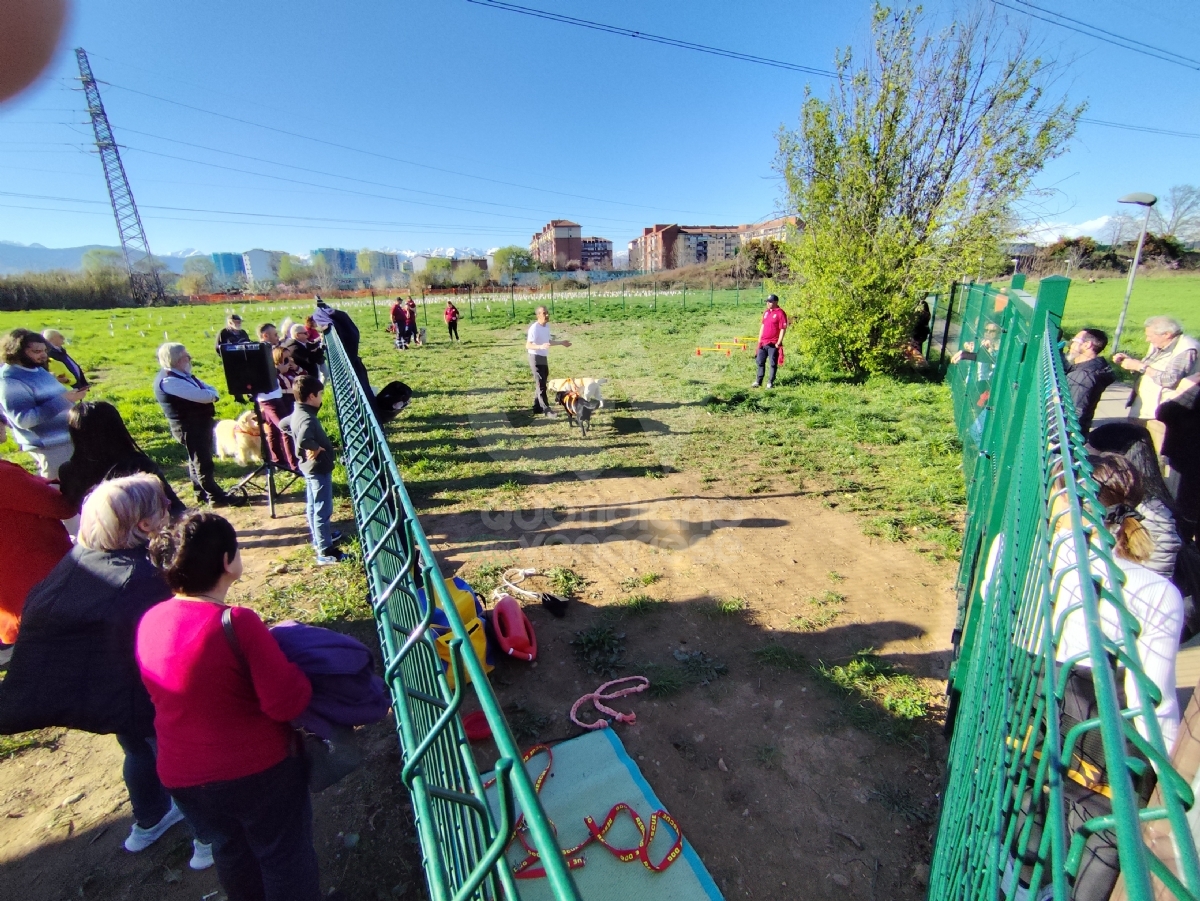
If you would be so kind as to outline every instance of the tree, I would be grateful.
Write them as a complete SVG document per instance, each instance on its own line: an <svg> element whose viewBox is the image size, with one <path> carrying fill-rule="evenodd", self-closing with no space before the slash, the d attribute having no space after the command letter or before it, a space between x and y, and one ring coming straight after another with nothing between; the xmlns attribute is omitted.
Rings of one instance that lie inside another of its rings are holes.
<svg viewBox="0 0 1200 901"><path fill-rule="evenodd" d="M499 282L509 278L514 273L535 271L536 267L532 254L529 249L518 245L510 245L494 251L492 268L494 281Z"/></svg>
<svg viewBox="0 0 1200 901"><path fill-rule="evenodd" d="M1151 208L1150 222L1152 230L1158 235L1185 241L1200 239L1200 188L1185 184L1172 186L1165 198L1160 198L1157 204Z"/></svg>
<svg viewBox="0 0 1200 901"><path fill-rule="evenodd" d="M357 253L356 260L356 267L359 272L366 276L371 276L375 268L375 262L372 253L369 249L364 248Z"/></svg>
<svg viewBox="0 0 1200 901"><path fill-rule="evenodd" d="M125 277L125 266L124 259L121 253L115 250L100 248L93 248L83 254L81 263L84 273L93 277Z"/></svg>
<svg viewBox="0 0 1200 901"><path fill-rule="evenodd" d="M1131 235L1136 236L1140 228L1140 223L1130 214L1123 210L1119 210L1110 216L1105 226L1108 247L1115 249L1124 241L1128 240Z"/></svg>
<svg viewBox="0 0 1200 901"><path fill-rule="evenodd" d="M481 286L487 281L487 275L481 267L474 263L468 262L458 267L454 272L454 282L459 285L477 287Z"/></svg>
<svg viewBox="0 0 1200 901"><path fill-rule="evenodd" d="M735 273L742 278L767 278L780 279L787 275L788 264L784 243L774 238L759 239L755 238L748 241L739 248L735 263Z"/></svg>
<svg viewBox="0 0 1200 901"><path fill-rule="evenodd" d="M214 286L215 266L210 258L202 256L187 257L184 263L182 275L177 279L175 287L179 293L187 295L205 294L211 292Z"/></svg>
<svg viewBox="0 0 1200 901"><path fill-rule="evenodd" d="M314 275L314 267L305 264L301 259L290 254L285 254L280 260L278 271L278 278L280 283L299 287L313 279Z"/></svg>
<svg viewBox="0 0 1200 901"><path fill-rule="evenodd" d="M427 260L424 270L429 276L430 284L437 286L443 286L449 284L452 280L453 263L449 258L437 257L432 257Z"/></svg>
<svg viewBox="0 0 1200 901"><path fill-rule="evenodd" d="M873 18L873 46L868 61L856 69L849 49L837 57L837 79L826 101L806 92L799 130L779 130L776 166L784 178L787 205L806 225L794 244L788 245L789 268L799 285L788 293L800 350L852 374L894 369L902 363L917 298L957 277L1004 265L1000 245L1008 235L1012 208L1047 162L1063 152L1085 107L1047 98L1050 69L1033 52L1026 33L1013 32L979 9L937 34L917 32L922 24L920 10L896 13L876 3Z"/></svg>

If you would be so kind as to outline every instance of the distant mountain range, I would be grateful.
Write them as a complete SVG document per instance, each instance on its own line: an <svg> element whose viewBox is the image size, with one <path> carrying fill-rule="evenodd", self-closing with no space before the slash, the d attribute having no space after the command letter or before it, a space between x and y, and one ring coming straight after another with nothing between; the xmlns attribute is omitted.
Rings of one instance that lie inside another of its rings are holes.
<svg viewBox="0 0 1200 901"><path fill-rule="evenodd" d="M0 275L57 270L81 271L83 254L92 249L120 251L120 247L103 245L89 245L67 248L49 248L37 243L27 245L16 242L0 240ZM154 254L174 272L181 273L186 259L193 256L206 256L203 251L190 248L165 254ZM427 250L420 253L434 256L456 258L482 258L486 256L485 251L475 248L457 248L451 247ZM385 248L385 252L396 253L406 258L418 255L418 251Z"/></svg>
<svg viewBox="0 0 1200 901"><path fill-rule="evenodd" d="M100 249L120 252L120 247L103 245L89 245L67 248L49 248L36 243L28 245L7 241L0 241L0 274L4 275L55 270L81 271L83 255L89 250ZM154 254L174 272L181 273L185 261L189 256L204 255L192 248L168 254Z"/></svg>

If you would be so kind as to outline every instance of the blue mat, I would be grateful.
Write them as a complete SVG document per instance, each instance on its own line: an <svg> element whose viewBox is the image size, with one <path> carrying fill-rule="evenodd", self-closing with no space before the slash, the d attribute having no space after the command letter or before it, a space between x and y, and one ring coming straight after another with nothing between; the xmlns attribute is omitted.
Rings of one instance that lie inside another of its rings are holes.
<svg viewBox="0 0 1200 901"><path fill-rule="evenodd" d="M561 847L574 847L589 835L583 818L590 815L599 826L614 805L622 801L634 809L648 828L651 813L664 808L612 728L591 732L553 747L553 765L539 796L546 813L556 826ZM594 841L581 852L587 864L571 872L584 901L722 901L722 895L685 835L681 854L667 870L656 874L637 860L625 864ZM630 848L639 845L640 836L630 817L623 812L605 837L613 847ZM674 829L661 821L648 855L656 865L666 856L675 840ZM545 879L517 880L522 901L554 901ZM537 755L526 764L531 779L536 780L547 762L544 754ZM519 842L512 842L507 855L511 867L520 863L527 855ZM496 808L494 788L487 794L494 812Z"/></svg>

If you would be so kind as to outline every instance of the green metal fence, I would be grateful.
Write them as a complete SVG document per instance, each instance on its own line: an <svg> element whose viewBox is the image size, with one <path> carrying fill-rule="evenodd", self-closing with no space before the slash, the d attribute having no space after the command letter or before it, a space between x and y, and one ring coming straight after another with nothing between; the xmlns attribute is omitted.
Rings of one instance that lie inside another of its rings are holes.
<svg viewBox="0 0 1200 901"><path fill-rule="evenodd" d="M1068 899L1090 835L1115 839L1127 897L1140 901L1155 897L1156 878L1174 898L1200 898L1200 868L1185 813L1193 802L1191 787L1171 769L1153 706L1160 697L1142 669L1136 642L1139 626L1125 607L1118 570L1066 387L1057 338L1069 280L1055 277L1042 282L1036 299L1018 289L960 285L962 356L949 366L956 422L963 441L968 510L958 588L960 607L955 639L958 653L950 679L952 730L947 779L930 877L930 899ZM1111 793L1111 814L1071 819L1064 791L1076 748L1100 736L1104 771ZM1070 681L1090 672L1098 715L1079 724L1063 723L1059 716ZM1172 873L1147 849L1142 830L1149 821L1161 821L1171 831L1177 862ZM1060 659L1066 617L1083 616L1088 652ZM1147 807L1139 801L1134 784L1147 774L1148 761L1158 773L1158 792ZM1137 697L1121 702L1126 671L1132 675ZM1119 628L1102 629L1102 614Z"/></svg>
<svg viewBox="0 0 1200 901"><path fill-rule="evenodd" d="M332 332L327 336L329 374L343 446L343 460L361 542L370 595L402 751L401 778L410 792L431 901L463 901L467 899L518 899L520 895L504 856L518 813L524 812L529 841L539 850L554 898L576 901L579 897L498 702L470 645L467 632L445 587L432 552L378 422L337 336ZM496 771L499 815L493 816L459 714L468 691L475 691L500 753ZM437 597L454 634L450 647L454 689L450 688L429 629L433 608L422 611L416 592L422 587Z"/></svg>

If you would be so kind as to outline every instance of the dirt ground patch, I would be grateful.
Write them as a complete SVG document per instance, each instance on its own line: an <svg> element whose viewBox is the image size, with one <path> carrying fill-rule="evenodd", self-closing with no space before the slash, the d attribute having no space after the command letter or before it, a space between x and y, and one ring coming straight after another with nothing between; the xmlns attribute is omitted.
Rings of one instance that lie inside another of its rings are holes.
<svg viewBox="0 0 1200 901"><path fill-rule="evenodd" d="M622 675L645 672L675 691L630 696L616 706L637 712L637 723L616 726L624 744L695 847L727 897L909 899L922 898L944 751L935 719L901 731L882 706L839 690L818 668L843 664L866 647L936 692L944 678L953 613L950 571L897 544L866 538L858 519L791 491L730 498L684 474L660 478L614 478L535 485L497 496L512 499L502 507L426 515L422 520L447 575L500 563L539 569L567 567L588 580L561 621L536 604L527 607L541 646L536 666L501 660L492 679L523 746L580 734L567 715L573 701L609 677L587 672L571 643L577 632L606 626L623 639ZM114 739L64 731L45 746L0 761L0 897L53 901L69 898L195 899L219 897L215 873L188 871L189 839L181 826L143 854L129 855L120 848L131 820ZM323 883L352 899L420 898L425 896L407 794L398 784L399 756L389 723L367 729L368 765L313 801ZM239 597L309 577L302 508L292 495L272 522L261 507L233 513L245 542L247 579L237 587ZM337 625L373 644L373 625L362 618ZM477 760L486 769L493 752L480 745Z"/></svg>

